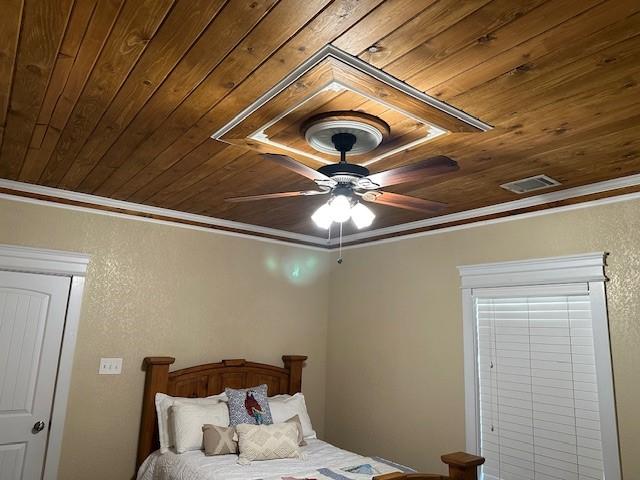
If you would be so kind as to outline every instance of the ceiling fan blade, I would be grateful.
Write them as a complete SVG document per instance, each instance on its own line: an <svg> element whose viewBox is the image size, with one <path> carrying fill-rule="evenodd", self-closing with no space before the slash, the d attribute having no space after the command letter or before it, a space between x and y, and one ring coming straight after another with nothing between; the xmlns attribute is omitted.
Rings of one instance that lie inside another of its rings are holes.
<svg viewBox="0 0 640 480"><path fill-rule="evenodd" d="M247 196L226 198L225 201L230 202L244 202L269 199L291 197L301 196L318 195L329 193L329 190L310 190L306 191L300 191L284 192Z"/></svg>
<svg viewBox="0 0 640 480"><path fill-rule="evenodd" d="M379 192L367 192L362 196L363 200L379 204L425 213L436 213L445 209L447 205L443 203L423 199L389 192Z"/></svg>
<svg viewBox="0 0 640 480"><path fill-rule="evenodd" d="M435 156L410 164L370 175L362 179L363 181L363 188L367 188L364 184L370 182L374 184L374 188L385 187L402 183L416 181L441 174L455 171L459 169L458 163L454 160L445 156Z"/></svg>
<svg viewBox="0 0 640 480"><path fill-rule="evenodd" d="M302 163L295 160L289 156L276 154L261 154L262 157L268 160L278 164L292 171L309 179L314 180L331 181L330 177L329 177Z"/></svg>

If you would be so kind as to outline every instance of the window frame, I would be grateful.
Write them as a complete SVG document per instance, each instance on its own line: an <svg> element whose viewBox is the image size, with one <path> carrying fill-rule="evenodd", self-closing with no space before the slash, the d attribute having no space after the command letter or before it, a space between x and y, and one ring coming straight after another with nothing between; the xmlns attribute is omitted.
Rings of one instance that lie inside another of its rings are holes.
<svg viewBox="0 0 640 480"><path fill-rule="evenodd" d="M463 324L465 399L465 421L466 451L480 455L479 428L479 383L477 363L478 350L477 339L477 324L475 316L475 298L530 294L560 294L564 291L581 290L588 294L591 302L592 322L600 414L603 462L603 467L606 480L621 480L621 472L618 433L605 285L607 279L604 272L607 254L602 251L588 254L464 266L457 267L461 277Z"/></svg>

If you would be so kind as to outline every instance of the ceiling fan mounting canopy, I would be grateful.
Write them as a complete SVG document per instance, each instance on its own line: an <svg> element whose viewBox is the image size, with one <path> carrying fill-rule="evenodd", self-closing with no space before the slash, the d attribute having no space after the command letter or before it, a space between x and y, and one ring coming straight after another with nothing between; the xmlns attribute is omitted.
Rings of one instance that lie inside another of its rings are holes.
<svg viewBox="0 0 640 480"><path fill-rule="evenodd" d="M340 155L342 151L334 141L334 135L349 134L355 138L348 150L351 155L358 155L367 153L377 148L390 133L390 128L384 121L377 117L362 112L352 111L331 111L312 116L302 124L301 131L309 145L319 152L335 156Z"/></svg>

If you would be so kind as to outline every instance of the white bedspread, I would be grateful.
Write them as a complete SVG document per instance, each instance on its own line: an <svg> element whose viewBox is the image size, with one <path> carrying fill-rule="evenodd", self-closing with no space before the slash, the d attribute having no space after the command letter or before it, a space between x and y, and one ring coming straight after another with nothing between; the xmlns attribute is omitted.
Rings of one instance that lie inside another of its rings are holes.
<svg viewBox="0 0 640 480"><path fill-rule="evenodd" d="M338 480L361 479L369 479L376 475L398 471L411 471L401 466L378 458L368 458L338 448L320 440L308 440L308 446L303 447L304 459L284 459L253 462L249 465L237 465L237 455L207 456L201 451L191 451L179 455L172 452L160 454L158 450L148 457L139 470L137 480L225 480L282 479L305 478ZM372 470L372 475L366 470Z"/></svg>

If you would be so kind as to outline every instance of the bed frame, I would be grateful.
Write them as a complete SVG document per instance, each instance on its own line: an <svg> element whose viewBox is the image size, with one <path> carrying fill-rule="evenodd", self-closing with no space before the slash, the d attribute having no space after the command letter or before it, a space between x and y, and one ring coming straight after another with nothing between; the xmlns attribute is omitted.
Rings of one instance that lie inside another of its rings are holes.
<svg viewBox="0 0 640 480"><path fill-rule="evenodd" d="M299 355L284 355L282 359L285 367L280 367L247 361L243 359L224 360L220 362L201 365L170 372L169 369L176 359L171 357L146 357L143 363L146 374L143 397L142 412L136 466L136 470L150 454L159 448L157 420L155 405L155 393L163 393L174 396L200 398L221 393L227 388L247 388L262 384L268 384L268 394L271 396L279 394L294 394L301 391L303 363L308 357Z"/></svg>
<svg viewBox="0 0 640 480"><path fill-rule="evenodd" d="M220 362L195 366L170 372L169 368L176 360L171 357L146 357L142 365L146 371L136 466L136 470L151 453L159 448L155 397L156 393L163 393L174 396L200 398L221 393L227 388L247 388L262 384L268 384L268 395L287 394L294 394L301 391L302 381L302 368L307 357L300 355L286 355L282 357L284 367L275 366L247 361L243 359L224 360ZM418 474L407 474L393 473L373 478L378 480L477 480L477 466L484 464L484 458L461 452L441 456L442 461L449 466L449 476Z"/></svg>

